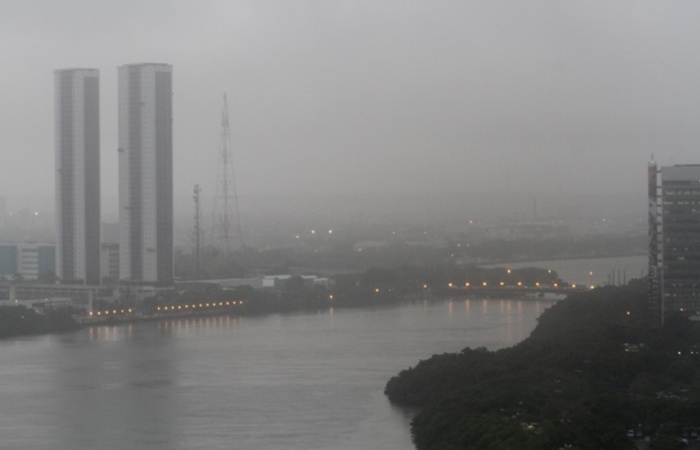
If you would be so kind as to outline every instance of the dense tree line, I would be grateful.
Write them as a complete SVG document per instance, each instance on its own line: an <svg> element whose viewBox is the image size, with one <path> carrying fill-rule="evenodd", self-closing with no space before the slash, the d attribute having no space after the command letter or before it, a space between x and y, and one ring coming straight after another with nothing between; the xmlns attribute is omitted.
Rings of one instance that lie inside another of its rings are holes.
<svg viewBox="0 0 700 450"><path fill-rule="evenodd" d="M635 449L632 437L651 436L651 448L675 448L678 437L700 428L700 326L681 316L670 318L662 328L647 307L645 283L636 281L625 287L607 287L573 295L544 312L529 338L513 347L496 351L466 348L459 354L436 355L388 381L385 392L393 403L421 409L411 424L417 449Z"/></svg>
<svg viewBox="0 0 700 450"><path fill-rule="evenodd" d="M361 239L358 235L339 233L300 242L293 246L268 249L242 248L226 255L220 249L207 247L202 251L199 269L199 279L245 277L252 273L288 273L290 267L300 266L344 268L362 271L377 267L428 266L457 260L486 262L491 261L547 260L559 258L614 256L643 253L646 249L646 235L621 235L617 234L577 236L541 239L524 238L512 239L489 239L464 236L423 241L417 235L415 240L396 237L388 229L384 233ZM193 254L178 248L175 254L175 275L181 279L194 279L197 271ZM361 246L362 239L373 240L381 245ZM440 232L430 231L431 239Z"/></svg>
<svg viewBox="0 0 700 450"><path fill-rule="evenodd" d="M248 286L227 290L205 283L190 283L183 291L161 298L150 299L143 304L152 311L158 306L184 304L211 301L244 300L246 312L264 312L309 309L331 306L362 306L392 303L419 296L423 297L435 294L440 298L444 295L450 295L449 286L463 287L468 283L474 286L499 286L502 281L505 286L516 286L519 281L524 286L533 286L537 283L550 284L557 282L564 284L555 271L531 267L511 270L504 268L483 268L475 266L464 266L452 263L441 263L426 266L404 265L395 268L381 267L372 268L359 273L336 275L329 286L310 286L299 276L291 277L281 288L273 290L255 290Z"/></svg>
<svg viewBox="0 0 700 450"><path fill-rule="evenodd" d="M47 310L41 313L21 305L15 306L0 306L0 338L37 334L68 331L74 330L80 327L78 323L72 318L72 311L65 309Z"/></svg>

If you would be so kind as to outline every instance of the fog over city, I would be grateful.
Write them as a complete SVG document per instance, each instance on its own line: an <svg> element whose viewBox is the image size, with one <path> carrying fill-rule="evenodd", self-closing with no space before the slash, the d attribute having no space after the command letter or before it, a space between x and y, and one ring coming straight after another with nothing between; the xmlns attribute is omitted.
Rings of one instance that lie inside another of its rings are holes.
<svg viewBox="0 0 700 450"><path fill-rule="evenodd" d="M117 65L159 61L173 66L174 116L174 156L176 216L192 215L191 194L194 184L202 186L205 208L210 208L216 187L223 93L228 95L237 188L243 210L252 214L264 205L278 208L285 196L341 196L351 208L353 198L373 199L415 195L431 211L449 207L446 199L493 193L498 199L516 195L531 199L546 193L561 195L586 194L590 200L635 194L640 201L638 212L644 213L645 166L652 153L661 164L698 163L700 103L698 3L635 1L598 2L386 1L303 1L153 0L147 1L5 0L0 7L0 52L4 68L0 83L0 192L10 210L26 206L53 210L54 172L54 69L77 67L100 69L100 89L103 216L116 220L117 186Z"/></svg>
<svg viewBox="0 0 700 450"><path fill-rule="evenodd" d="M0 382L2 448L103 449L419 450L445 448L574 449L699 449L700 441L700 0L0 0Z"/></svg>

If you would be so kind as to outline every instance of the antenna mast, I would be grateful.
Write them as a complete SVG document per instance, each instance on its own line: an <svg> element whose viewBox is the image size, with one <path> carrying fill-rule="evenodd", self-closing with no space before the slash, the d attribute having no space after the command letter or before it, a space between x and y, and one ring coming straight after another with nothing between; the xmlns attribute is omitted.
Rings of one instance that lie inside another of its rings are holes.
<svg viewBox="0 0 700 450"><path fill-rule="evenodd" d="M229 256L233 249L232 222L235 220L236 232L239 245L243 248L243 242L238 205L238 199L235 180L235 175L233 166L231 136L229 121L229 116L227 100L227 95L224 93L221 121L221 147L219 157L219 163L221 172L220 177L219 196L222 200L221 211L217 211L219 215L218 222L220 247L223 249L225 255ZM233 207L233 218L231 210Z"/></svg>
<svg viewBox="0 0 700 450"><path fill-rule="evenodd" d="M195 280L200 280L201 247L201 221L200 196L201 190L198 183L196 184L193 191L194 193L193 197L195 206L194 227L194 239L195 277L194 275Z"/></svg>

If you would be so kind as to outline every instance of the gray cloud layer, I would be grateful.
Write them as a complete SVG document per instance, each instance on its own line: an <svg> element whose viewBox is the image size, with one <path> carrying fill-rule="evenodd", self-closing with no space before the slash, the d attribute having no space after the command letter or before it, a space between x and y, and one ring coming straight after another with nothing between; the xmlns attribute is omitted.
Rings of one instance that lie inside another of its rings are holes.
<svg viewBox="0 0 700 450"><path fill-rule="evenodd" d="M53 191L53 70L68 67L100 68L104 195L116 195L116 67L125 63L162 62L174 65L176 195L186 196L198 182L210 196L215 190L222 94L228 92L239 193L243 195L327 192L331 193L512 191L621 192L644 191L645 164L652 152L662 164L700 162L697 144L700 140L700 54L697 50L700 3L635 1L596 2L582 1L309 1L149 0L145 1L45 0L4 0L0 5L0 55L4 64L0 85L0 197L26 193L51 196Z"/></svg>

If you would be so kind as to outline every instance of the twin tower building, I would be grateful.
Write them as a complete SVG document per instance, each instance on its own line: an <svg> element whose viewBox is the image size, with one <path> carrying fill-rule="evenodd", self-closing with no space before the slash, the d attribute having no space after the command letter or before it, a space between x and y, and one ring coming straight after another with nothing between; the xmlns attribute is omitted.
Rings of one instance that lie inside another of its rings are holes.
<svg viewBox="0 0 700 450"><path fill-rule="evenodd" d="M118 68L119 238L119 278L127 282L160 284L171 284L173 280L173 150L172 91L172 65L147 63L125 65ZM100 128L99 71L95 69L67 69L55 71L56 236L56 275L64 282L100 283L101 219L100 190Z"/></svg>

